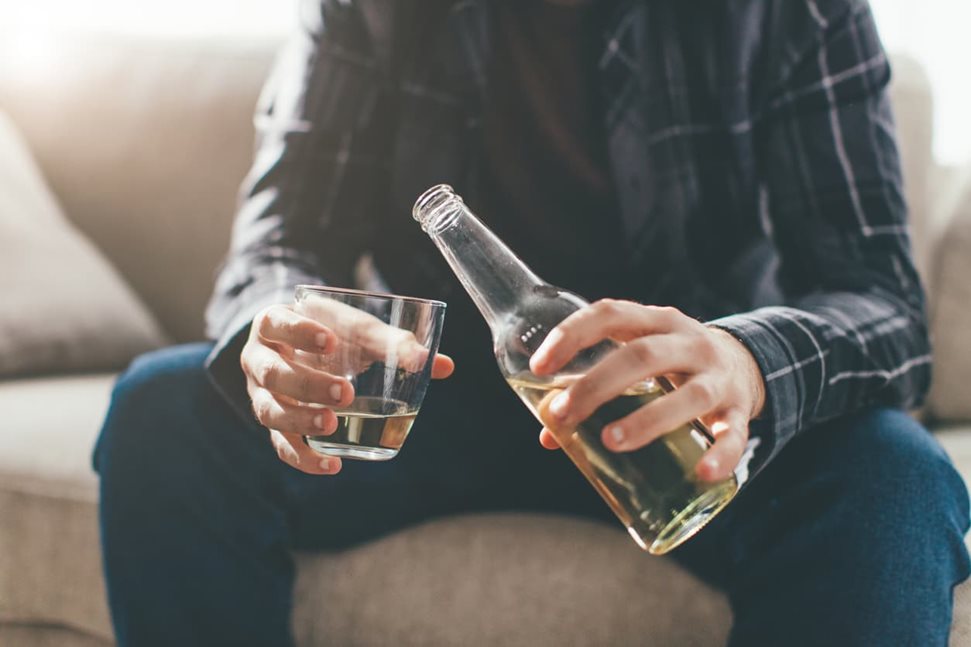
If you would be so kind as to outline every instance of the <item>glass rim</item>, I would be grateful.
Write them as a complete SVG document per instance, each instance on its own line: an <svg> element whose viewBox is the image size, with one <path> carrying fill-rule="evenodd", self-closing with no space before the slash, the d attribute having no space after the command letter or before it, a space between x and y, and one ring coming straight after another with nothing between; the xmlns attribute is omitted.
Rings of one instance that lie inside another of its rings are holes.
<svg viewBox="0 0 971 647"><path fill-rule="evenodd" d="M439 300L402 295L349 288L333 287L325 285L298 284L294 289L295 293L300 290L309 292L326 293L330 292L345 295L388 300L398 300L427 305L434 307L447 308L447 303Z"/></svg>

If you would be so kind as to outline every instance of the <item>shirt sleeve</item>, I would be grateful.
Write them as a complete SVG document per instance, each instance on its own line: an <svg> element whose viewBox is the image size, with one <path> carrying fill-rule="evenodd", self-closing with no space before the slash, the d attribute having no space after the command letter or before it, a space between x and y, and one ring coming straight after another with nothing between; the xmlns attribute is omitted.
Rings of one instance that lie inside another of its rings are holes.
<svg viewBox="0 0 971 647"><path fill-rule="evenodd" d="M372 211L380 176L385 170L383 148L388 140L374 123L384 123L382 112L386 88L364 20L355 3L324 0L301 1L299 25L281 51L261 95L254 118L258 142L251 168L243 183L228 254L220 270L206 314L207 333L216 343L207 363L210 377L221 393L248 416L249 405L238 357L253 318L261 309L272 304L292 302L294 287L300 283L350 285L354 263L366 251L371 228L367 214Z"/></svg>
<svg viewBox="0 0 971 647"><path fill-rule="evenodd" d="M766 101L767 110L754 128L764 192L768 202L768 224L780 256L780 278L786 304L730 316L711 322L735 335L753 353L766 381L766 409L752 425L753 436L768 442L763 465L797 434L829 420L873 404L910 409L920 404L930 384L931 362L923 291L912 259L898 152L887 91L890 68L866 2L787 2L786 24L774 25L780 32L801 21L808 35L779 47L782 70Z"/></svg>

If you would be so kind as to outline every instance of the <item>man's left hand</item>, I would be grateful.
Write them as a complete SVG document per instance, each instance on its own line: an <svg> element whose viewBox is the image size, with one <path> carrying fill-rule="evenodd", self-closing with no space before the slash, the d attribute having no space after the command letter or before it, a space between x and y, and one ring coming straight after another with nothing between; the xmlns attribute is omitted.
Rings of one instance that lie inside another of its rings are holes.
<svg viewBox="0 0 971 647"><path fill-rule="evenodd" d="M601 300L572 314L553 329L530 360L530 368L537 376L549 375L563 368L579 351L609 338L623 344L606 356L587 373L554 398L548 408L548 426L571 427L590 416L600 406L624 393L632 385L650 377L667 376L680 387L620 419L609 423L602 432L603 444L609 449L620 452L638 449L695 418L706 422L717 440L695 467L700 479L714 482L729 477L739 462L747 445L749 421L760 414L765 400L765 383L754 357L740 341L721 329L706 326L673 308L648 306L626 301ZM543 429L539 439L545 448L559 447L548 428Z"/></svg>

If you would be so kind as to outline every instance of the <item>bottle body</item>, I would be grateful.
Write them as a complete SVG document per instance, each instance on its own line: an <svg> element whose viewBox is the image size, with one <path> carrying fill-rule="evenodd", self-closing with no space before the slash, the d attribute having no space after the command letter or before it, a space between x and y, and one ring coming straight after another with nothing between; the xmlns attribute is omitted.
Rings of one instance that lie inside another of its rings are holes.
<svg viewBox="0 0 971 647"><path fill-rule="evenodd" d="M738 489L734 477L712 484L699 482L693 475L694 467L711 443L701 431L688 424L668 433L644 447L629 453L613 452L602 445L601 431L608 423L623 417L662 395L664 391L657 385L637 385L599 408L590 417L571 428L560 428L551 430L562 449L614 512L640 547L654 554L664 554L693 535L732 499ZM506 380L538 419L544 404L569 384L569 379L561 379L553 383L537 384L535 378L525 377Z"/></svg>
<svg viewBox="0 0 971 647"><path fill-rule="evenodd" d="M625 416L674 388L665 378L661 377L636 383L574 427L551 429L565 453L612 509L641 548L661 555L688 539L729 502L738 490L734 476L716 483L699 482L694 473L698 461L714 440L704 425L696 420L668 433L644 447L630 452L613 452L601 443L601 432L607 424ZM538 419L549 401L620 345L608 340L582 351L555 375L538 377L529 370L529 359L552 329L569 315L588 304L581 297L542 282L472 214L448 186L430 188L416 203L415 215L440 249L490 325L498 367L506 381Z"/></svg>
<svg viewBox="0 0 971 647"><path fill-rule="evenodd" d="M713 441L710 431L697 420L669 432L646 446L630 452L615 452L603 446L601 432L609 423L622 418L674 388L664 377L632 384L624 393L601 406L590 416L573 427L551 429L562 449L615 513L641 548L655 554L664 554L692 536L733 498L738 488L734 476L716 483L700 482L695 475L695 466ZM540 285L522 295L518 308L504 318L494 339L494 349L499 369L510 386L538 419L553 397L587 372L606 355L620 346L612 341L605 341L582 351L555 375L538 377L529 370L529 359L552 329L569 315L588 304L578 296L550 285Z"/></svg>

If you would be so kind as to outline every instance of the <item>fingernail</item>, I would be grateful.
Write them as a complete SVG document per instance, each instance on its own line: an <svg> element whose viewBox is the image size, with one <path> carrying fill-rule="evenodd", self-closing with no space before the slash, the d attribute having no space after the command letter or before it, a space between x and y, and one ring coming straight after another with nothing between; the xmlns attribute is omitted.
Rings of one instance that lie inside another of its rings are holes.
<svg viewBox="0 0 971 647"><path fill-rule="evenodd" d="M324 428L324 420L322 414L318 414L314 416L312 423L313 422L314 427L323 430Z"/></svg>
<svg viewBox="0 0 971 647"><path fill-rule="evenodd" d="M329 392L332 398L335 402L339 402L342 400L343 388L341 384L335 384L330 387Z"/></svg>
<svg viewBox="0 0 971 647"><path fill-rule="evenodd" d="M320 469L327 471L331 471L333 467L333 459L329 458L324 458L320 460Z"/></svg>
<svg viewBox="0 0 971 647"><path fill-rule="evenodd" d="M707 471L711 474L715 473L719 467L719 463L717 459L711 458L705 459L705 467Z"/></svg>
<svg viewBox="0 0 971 647"><path fill-rule="evenodd" d="M623 428L619 426L613 426L608 428L607 433L612 440L615 444L620 445L625 441L626 436L625 432Z"/></svg>
<svg viewBox="0 0 971 647"><path fill-rule="evenodd" d="M325 350L327 348L329 340L329 336L325 333L318 333L315 340L317 344L321 350Z"/></svg>
<svg viewBox="0 0 971 647"><path fill-rule="evenodd" d="M559 394L550 402L549 409L550 413L557 419L563 419L566 414L566 410L569 403L569 397L567 392L564 391Z"/></svg>

